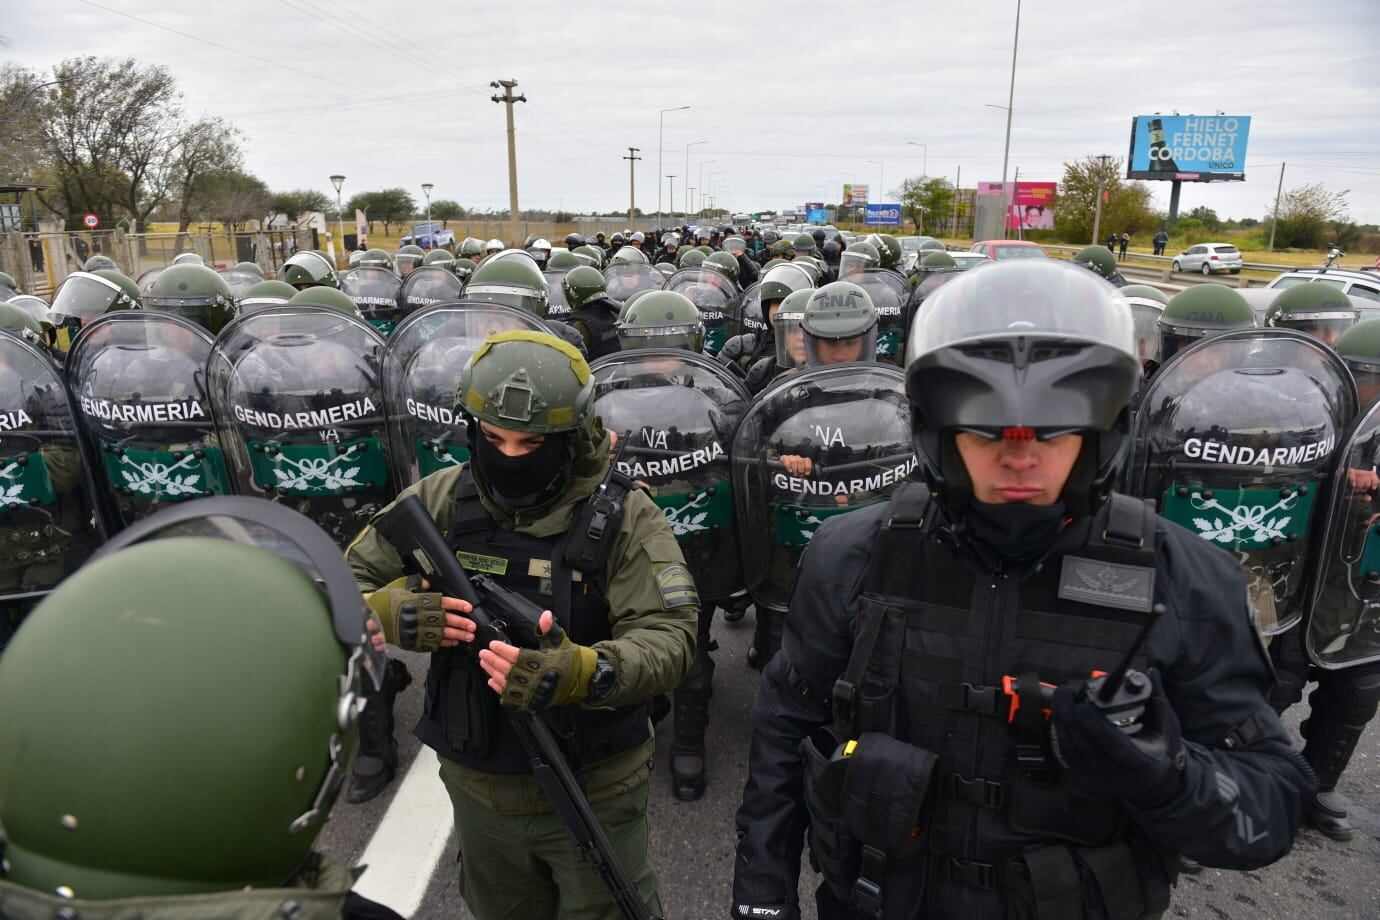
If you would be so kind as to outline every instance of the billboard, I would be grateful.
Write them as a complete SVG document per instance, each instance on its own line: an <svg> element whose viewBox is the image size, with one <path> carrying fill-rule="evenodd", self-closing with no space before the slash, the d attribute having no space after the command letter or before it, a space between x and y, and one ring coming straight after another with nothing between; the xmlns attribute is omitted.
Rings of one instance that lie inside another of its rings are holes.
<svg viewBox="0 0 1380 920"><path fill-rule="evenodd" d="M1054 182L1022 182L1016 183L1006 182L1004 193L1001 182L978 182L977 194L999 196L1010 202L1006 222L1007 229L1033 230L1038 229L1054 229L1053 203L1058 184Z"/></svg>
<svg viewBox="0 0 1380 920"><path fill-rule="evenodd" d="M901 206L897 204L888 204L879 203L866 205L865 224L873 226L901 226Z"/></svg>
<svg viewBox="0 0 1380 920"><path fill-rule="evenodd" d="M1245 159L1251 118L1247 116L1150 115L1134 117L1127 161L1127 179L1197 181L1244 180Z"/></svg>
<svg viewBox="0 0 1380 920"><path fill-rule="evenodd" d="M806 223L822 225L829 223L829 214L827 210L821 207L817 208L811 207L807 212Z"/></svg>
<svg viewBox="0 0 1380 920"><path fill-rule="evenodd" d="M843 184L842 202L843 206L860 206L868 203L869 186L864 184Z"/></svg>

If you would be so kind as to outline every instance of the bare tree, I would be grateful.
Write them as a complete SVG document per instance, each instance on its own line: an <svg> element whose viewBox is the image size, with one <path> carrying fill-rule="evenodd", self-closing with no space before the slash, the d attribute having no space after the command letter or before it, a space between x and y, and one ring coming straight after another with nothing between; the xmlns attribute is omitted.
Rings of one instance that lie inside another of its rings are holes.
<svg viewBox="0 0 1380 920"><path fill-rule="evenodd" d="M168 165L168 182L172 195L178 203L178 228L179 236L177 248L181 248L183 237L195 216L206 213L209 200L210 185L206 180L212 175L239 168L243 159L236 143L237 133L234 128L217 118L203 118L182 127Z"/></svg>

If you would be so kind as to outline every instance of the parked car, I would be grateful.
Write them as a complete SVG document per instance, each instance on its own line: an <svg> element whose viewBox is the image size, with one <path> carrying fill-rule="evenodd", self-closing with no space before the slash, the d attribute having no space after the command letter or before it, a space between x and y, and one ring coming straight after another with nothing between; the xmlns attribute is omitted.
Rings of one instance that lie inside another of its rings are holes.
<svg viewBox="0 0 1380 920"><path fill-rule="evenodd" d="M1331 269L1301 269L1280 274L1269 282L1267 289L1282 289L1305 283L1325 283L1339 288L1352 297L1380 302L1380 272L1371 270Z"/></svg>
<svg viewBox="0 0 1380 920"><path fill-rule="evenodd" d="M982 263L993 261L993 259L985 254L971 251L949 251L949 255L953 258L958 267L962 270L967 270Z"/></svg>
<svg viewBox="0 0 1380 920"><path fill-rule="evenodd" d="M970 248L971 252L982 253L995 261L1001 261L1020 258L1049 258L1043 249L1033 242L1021 240L986 240L974 243Z"/></svg>
<svg viewBox="0 0 1380 920"><path fill-rule="evenodd" d="M1240 251L1233 244L1217 243L1204 243L1191 246L1173 259L1172 268L1173 272L1199 272L1204 275L1229 272L1233 274L1239 274L1244 263Z"/></svg>
<svg viewBox="0 0 1380 920"><path fill-rule="evenodd" d="M1285 286L1281 287L1238 289L1237 291L1247 302L1255 313L1259 325L1264 326L1269 306ZM1359 314L1358 321L1374 318L1380 315L1380 302L1374 299L1367 299L1360 296L1354 290L1349 293L1349 298Z"/></svg>

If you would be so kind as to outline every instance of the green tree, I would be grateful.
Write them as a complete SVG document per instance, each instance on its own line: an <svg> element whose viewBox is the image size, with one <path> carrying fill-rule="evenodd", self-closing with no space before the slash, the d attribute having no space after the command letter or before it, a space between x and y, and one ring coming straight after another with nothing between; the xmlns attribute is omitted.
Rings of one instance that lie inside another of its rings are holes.
<svg viewBox="0 0 1380 920"><path fill-rule="evenodd" d="M272 193L269 202L269 211L271 215L281 214L295 223L301 215L315 211L325 212L331 209L331 201L325 193L314 189L295 189Z"/></svg>
<svg viewBox="0 0 1380 920"><path fill-rule="evenodd" d="M952 212L954 192L952 184L945 178L930 178L918 177L904 180L901 186L892 192L901 204L904 218L912 223L917 234L928 232L938 233L943 224L944 218Z"/></svg>
<svg viewBox="0 0 1380 920"><path fill-rule="evenodd" d="M1150 189L1145 183L1123 181L1121 160L1110 158L1104 163L1099 157L1091 156L1064 164L1064 175L1059 185L1055 207L1055 231L1059 238L1070 243L1086 243L1092 240L1099 183L1105 195L1099 234L1148 231L1158 226Z"/></svg>
<svg viewBox="0 0 1380 920"><path fill-rule="evenodd" d="M385 233L389 233L392 224L406 220L416 213L416 206L411 194L402 188L392 188L383 190L358 193L349 200L348 210L364 210L371 233L375 220L383 223Z"/></svg>
<svg viewBox="0 0 1380 920"><path fill-rule="evenodd" d="M448 221L452 219L459 219L465 216L465 210L458 202L447 199L439 199L431 203L430 211L433 219L440 219L443 223L443 228L448 228Z"/></svg>
<svg viewBox="0 0 1380 920"><path fill-rule="evenodd" d="M1198 220L1205 228L1211 231L1215 231L1221 229L1222 221L1213 209L1204 205L1200 205L1191 210L1186 217Z"/></svg>
<svg viewBox="0 0 1380 920"><path fill-rule="evenodd" d="M1345 198L1349 190L1338 193L1330 192L1318 182L1287 190L1280 199L1274 237L1276 246L1283 248L1320 248L1330 229L1334 238L1340 237L1347 220L1347 206Z"/></svg>
<svg viewBox="0 0 1380 920"><path fill-rule="evenodd" d="M210 179L214 176L238 170L243 161L235 129L218 118L204 118L184 127L179 136L170 164L169 184L171 193L178 203L178 233L185 234L192 220L208 214L215 185ZM181 249L181 236L177 247Z"/></svg>
<svg viewBox="0 0 1380 920"><path fill-rule="evenodd" d="M238 169L228 169L209 173L203 177L200 186L205 216L220 222L227 228L233 231L238 229L249 220L262 219L271 209L272 196L266 184L257 177Z"/></svg>

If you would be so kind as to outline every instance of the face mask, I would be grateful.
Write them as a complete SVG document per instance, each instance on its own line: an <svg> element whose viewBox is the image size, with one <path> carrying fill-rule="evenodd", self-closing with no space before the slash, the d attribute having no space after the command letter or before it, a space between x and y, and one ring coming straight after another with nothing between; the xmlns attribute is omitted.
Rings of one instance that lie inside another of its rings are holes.
<svg viewBox="0 0 1380 920"><path fill-rule="evenodd" d="M990 504L973 499L969 502L965 519L973 536L1006 558L1017 560L1027 558L1049 548L1062 530L1065 517L1065 505L1062 501L1049 505L1035 505L1025 502Z"/></svg>
<svg viewBox="0 0 1380 920"><path fill-rule="evenodd" d="M535 506L555 496L564 484L569 469L568 434L547 435L539 447L524 455L511 457L504 454L481 433L476 439L474 458L488 487L503 504L515 509Z"/></svg>

